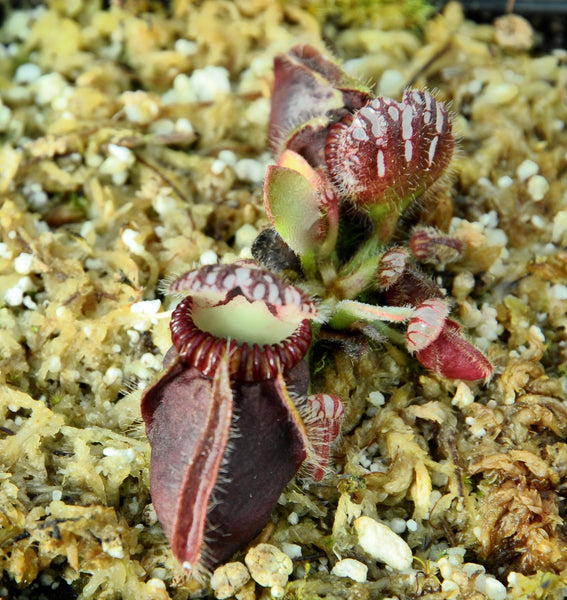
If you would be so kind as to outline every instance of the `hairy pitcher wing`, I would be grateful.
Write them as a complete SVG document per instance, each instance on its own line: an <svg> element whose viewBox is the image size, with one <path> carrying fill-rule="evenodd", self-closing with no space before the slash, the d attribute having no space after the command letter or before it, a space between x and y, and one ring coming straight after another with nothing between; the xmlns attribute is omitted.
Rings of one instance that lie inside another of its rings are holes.
<svg viewBox="0 0 567 600"><path fill-rule="evenodd" d="M214 379L206 377L194 367L189 367L178 357L161 380L148 390L142 399L142 414L146 423L147 434L152 447L151 466L151 490L154 507L175 554L181 562L188 566L197 564L200 560L210 499L217 481L218 475L229 437L233 408L232 393L228 376L227 361L222 361Z"/></svg>

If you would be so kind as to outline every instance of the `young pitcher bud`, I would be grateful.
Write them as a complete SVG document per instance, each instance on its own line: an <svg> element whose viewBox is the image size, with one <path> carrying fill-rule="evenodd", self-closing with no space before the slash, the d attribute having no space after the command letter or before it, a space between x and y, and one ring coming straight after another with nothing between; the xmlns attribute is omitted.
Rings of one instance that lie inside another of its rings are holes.
<svg viewBox="0 0 567 600"><path fill-rule="evenodd" d="M352 199L355 203L369 207L373 205L389 203L403 211L415 197L433 184L442 174L450 162L454 147L451 122L444 105L428 93L418 90L405 91L402 102L382 97L376 98L354 113L348 115L331 127L325 150L327 166L334 181L344 195Z"/></svg>

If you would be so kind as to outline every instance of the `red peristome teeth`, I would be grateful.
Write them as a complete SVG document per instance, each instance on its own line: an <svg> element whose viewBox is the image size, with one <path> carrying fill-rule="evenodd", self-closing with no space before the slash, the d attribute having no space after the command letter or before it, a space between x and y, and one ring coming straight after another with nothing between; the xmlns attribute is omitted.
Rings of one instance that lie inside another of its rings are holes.
<svg viewBox="0 0 567 600"><path fill-rule="evenodd" d="M292 334L277 344L265 345L243 343L241 346L233 339L220 338L197 328L192 317L193 299L190 295L182 301L172 313L170 325L173 344L186 363L196 368L208 377L213 377L223 356L228 352L229 358L229 374L232 379L244 381L261 381L274 378L277 374L288 371L300 362L305 355L311 342L311 327L308 319L302 320Z"/></svg>
<svg viewBox="0 0 567 600"><path fill-rule="evenodd" d="M252 263L244 265L231 264L225 265L221 264L207 265L195 270L187 272L172 283L170 287L170 292L188 292L193 295L210 292L229 294L237 289L249 302L262 301L268 306L280 307L291 304L297 306L306 317L315 318L318 314L317 307L307 295L297 288L287 283L270 272Z"/></svg>
<svg viewBox="0 0 567 600"><path fill-rule="evenodd" d="M431 94L417 90L405 91L401 104L389 98L376 98L351 115L331 127L327 140L325 154L328 168L334 181L343 193L358 203L365 204L401 200L415 195L436 181L450 162L454 146L451 123L444 105L436 100Z"/></svg>

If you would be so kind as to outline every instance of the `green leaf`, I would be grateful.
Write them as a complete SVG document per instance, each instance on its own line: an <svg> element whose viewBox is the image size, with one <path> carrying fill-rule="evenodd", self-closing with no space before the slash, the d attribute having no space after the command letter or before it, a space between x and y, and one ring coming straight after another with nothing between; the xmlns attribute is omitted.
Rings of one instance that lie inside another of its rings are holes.
<svg viewBox="0 0 567 600"><path fill-rule="evenodd" d="M303 174L293 169L280 166L270 166L266 178L264 188L264 203L270 220L279 234L294 251L300 255L315 251L320 242L322 222L318 191Z"/></svg>

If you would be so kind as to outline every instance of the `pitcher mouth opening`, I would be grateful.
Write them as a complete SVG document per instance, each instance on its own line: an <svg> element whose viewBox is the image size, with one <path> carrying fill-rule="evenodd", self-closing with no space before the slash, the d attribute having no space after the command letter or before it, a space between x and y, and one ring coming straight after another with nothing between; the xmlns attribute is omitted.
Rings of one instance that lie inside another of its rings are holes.
<svg viewBox="0 0 567 600"><path fill-rule="evenodd" d="M277 279L271 273L255 266L211 265L198 271L191 271L174 282L171 287L172 291L190 291L173 312L170 326L174 345L179 355L189 364L212 378L222 357L229 354L229 376L233 379L251 382L269 379L294 367L305 355L311 342L310 320L317 315L317 309L309 297L297 288Z"/></svg>

